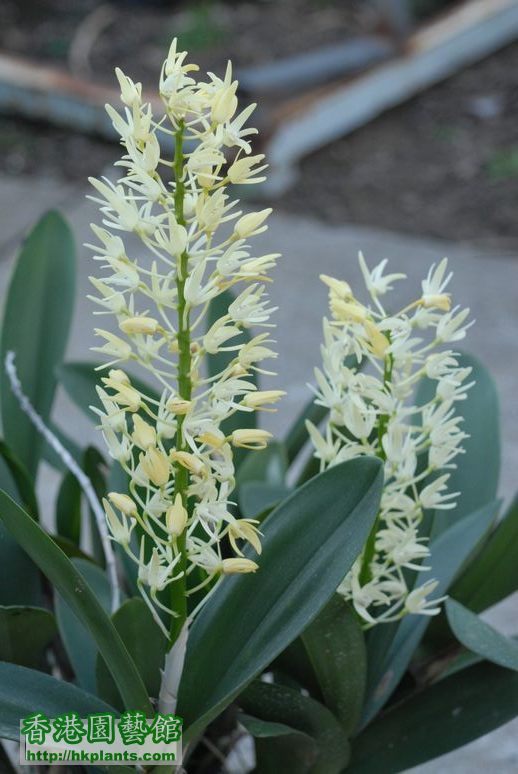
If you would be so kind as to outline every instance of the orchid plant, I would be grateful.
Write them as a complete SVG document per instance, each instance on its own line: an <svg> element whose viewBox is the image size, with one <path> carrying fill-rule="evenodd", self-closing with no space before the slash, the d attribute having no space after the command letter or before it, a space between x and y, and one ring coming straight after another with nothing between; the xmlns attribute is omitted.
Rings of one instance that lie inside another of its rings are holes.
<svg viewBox="0 0 518 774"><path fill-rule="evenodd" d="M98 327L100 362L63 362L73 307L75 263L73 237L58 213L44 215L22 246L7 293L2 334L2 440L0 447L0 738L18 740L20 719L29 711L178 713L183 720L184 769L194 773L222 771L399 772L462 745L518 715L518 646L476 615L518 589L515 558L518 510L496 501L499 461L499 413L493 382L480 362L456 349L470 327L469 312L453 305L446 259L431 268L417 296L398 312L390 305L390 289L404 275L386 272L386 260L371 268L360 254L366 299L343 278L320 277L329 288L330 314L323 322L322 358L306 406L283 440L274 438L257 424L261 411L275 411L285 392L273 377L272 309L265 289L279 255L253 253L254 237L266 229L271 210L242 211L232 188L264 181L264 155L255 152L256 130L247 126L255 105L240 109L230 63L223 77L199 74L174 40L159 76L160 109L145 100L141 85L117 69L123 111L106 106L123 148L116 176L90 180L100 215L93 225L92 302L103 327ZM50 419L58 383L98 427L101 451ZM54 514L41 513L35 487L43 461L62 476ZM12 758L12 746L5 742L4 759Z"/></svg>

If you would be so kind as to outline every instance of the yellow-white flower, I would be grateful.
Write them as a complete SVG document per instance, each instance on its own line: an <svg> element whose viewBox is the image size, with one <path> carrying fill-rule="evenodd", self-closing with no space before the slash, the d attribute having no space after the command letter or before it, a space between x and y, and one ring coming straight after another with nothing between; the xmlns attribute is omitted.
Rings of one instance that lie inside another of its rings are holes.
<svg viewBox="0 0 518 774"><path fill-rule="evenodd" d="M348 282L321 275L329 290L332 321L324 320L323 368L316 370L316 403L330 410L324 433L308 421L307 428L322 468L363 455L377 455L384 461L385 481L376 533L339 588L339 592L351 601L366 626L397 619L408 613L431 615L438 613L437 600L430 602L426 599L435 587L433 580L413 590L408 584L408 571L422 570L429 554L426 538L419 534L424 509L452 509L457 495L448 491L449 472L436 473L452 468L465 438L455 404L466 398L470 369L460 367L455 353L438 347L458 340L466 334L468 310L451 309L450 295L446 290L452 275L447 273L447 259L431 269L422 284L420 297L398 313L387 313L380 298L391 290L394 282L405 278L402 274L385 274L386 260L371 270L360 252L359 261L369 300L366 304L357 300ZM434 396L424 405L414 405L414 395L417 384L424 375L435 382Z"/></svg>
<svg viewBox="0 0 518 774"><path fill-rule="evenodd" d="M139 585L147 603L169 610L157 592L179 577L187 594L192 585L199 585L199 571L207 584L214 575L256 571L256 563L241 556L241 540L260 552L260 535L252 522L234 519L231 506L235 475L232 447L265 448L271 434L261 430L237 430L227 436L220 425L235 414L268 409L285 393L279 390L257 390L250 372L268 373L262 366L264 360L275 357L267 334L257 334L250 342L242 335L249 327L270 327L273 309L268 302L265 282L279 255L253 255L249 240L266 229L270 208L244 214L230 196L229 185L261 182L264 156L251 154L250 138L257 130L246 126L255 106L238 111L237 86L229 63L223 78L210 74L205 78L197 76L198 67L188 63L174 40L161 70L159 88L164 114L155 116L139 84L117 69L123 107L122 115L110 106L106 108L125 150L116 166L123 174L117 181L91 179L103 224L91 226L99 244L89 246L104 273L91 279L99 313L113 317L115 331L97 329L104 343L96 349L111 358L111 364L135 363L151 378L155 390L142 391L122 368L112 369L98 391L103 408L95 407L110 455L120 462L130 479L129 493L112 493L105 507L111 532L139 567ZM236 298L220 318L205 326L209 302L231 287ZM207 381L202 358L228 351L231 363ZM137 553L129 538L136 522L146 536ZM227 537L235 555L223 558L219 543ZM130 250L124 234L132 234L140 240L140 249Z"/></svg>

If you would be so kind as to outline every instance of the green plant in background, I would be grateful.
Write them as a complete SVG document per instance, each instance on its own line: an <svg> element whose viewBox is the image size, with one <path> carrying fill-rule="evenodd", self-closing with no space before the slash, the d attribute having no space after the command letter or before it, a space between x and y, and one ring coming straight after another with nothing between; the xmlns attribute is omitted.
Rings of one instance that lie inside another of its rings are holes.
<svg viewBox="0 0 518 774"><path fill-rule="evenodd" d="M3 438L0 455L0 739L18 739L19 719L38 709L47 714L140 710L149 717L157 705L184 717L185 766L189 772L217 771L245 731L255 740L256 772L400 772L470 741L518 715L518 646L488 626L476 615L518 589L516 503L503 510L496 498L499 464L499 409L492 380L478 360L463 354L436 355L435 370L416 339L427 326L451 341L466 322L450 309L442 263L425 281L419 301L396 315L360 304L345 281L330 279L332 321L327 322L323 372L317 376L318 402L310 401L282 442L257 428L257 410L280 398L279 391L261 390L262 357L272 353L263 333L252 337L248 329L269 320L260 284L275 257L251 258L247 240L263 226L267 212L243 215L232 208L226 186L253 177L254 163L246 135L231 76L196 82L184 56L172 48L163 72L161 90L169 124L152 118L138 85L119 73L125 115L109 110L126 149L120 183L93 182L102 198L103 228L95 227L104 275L93 279L100 307L116 324L101 331L110 363L62 362L73 310L75 263L73 239L65 222L56 212L45 216L29 235L17 260L7 295L1 341ZM422 552L396 564L405 614L385 615L392 600L360 599L342 586L354 574L368 585L389 553L383 522L398 523L386 500L394 494L413 511L406 525ZM103 432L108 456L53 424L51 414L58 383ZM41 515L34 485L43 459L63 475L54 517ZM450 422L449 453L464 449L453 461L414 416L417 405L422 416L450 401L441 420ZM427 606L408 604L431 577L436 584L433 597L450 596L435 617L411 614ZM402 467L410 458L401 427L416 446L406 490L395 463L396 447ZM314 460L303 466L310 442L306 422L319 452L331 449L320 474ZM392 278L364 267L367 286L376 295ZM160 132L169 132L177 148L173 157L159 147ZM444 485L455 495L455 507L443 513ZM129 231L142 242L137 254L121 239ZM389 621L365 629L370 617ZM223 237L215 236L221 221L228 221ZM227 148L239 151L227 163Z"/></svg>

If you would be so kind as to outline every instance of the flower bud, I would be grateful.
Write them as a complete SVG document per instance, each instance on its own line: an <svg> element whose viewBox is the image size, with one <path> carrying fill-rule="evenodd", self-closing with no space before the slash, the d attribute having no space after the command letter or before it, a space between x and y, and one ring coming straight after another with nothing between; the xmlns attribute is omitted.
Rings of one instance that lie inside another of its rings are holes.
<svg viewBox="0 0 518 774"><path fill-rule="evenodd" d="M188 516L187 511L183 505L181 494L178 493L175 498L174 504L167 509L166 516L166 526L169 533L172 537L179 537L183 532L187 524Z"/></svg>
<svg viewBox="0 0 518 774"><path fill-rule="evenodd" d="M254 561L244 558L236 557L234 558L227 558L222 560L222 572L225 574L241 574L254 572L258 569L258 565Z"/></svg>
<svg viewBox="0 0 518 774"><path fill-rule="evenodd" d="M192 401L184 400L175 396L173 396L167 401L166 406L167 410L172 413L178 415L183 415L187 414L190 410L192 406Z"/></svg>
<svg viewBox="0 0 518 774"><path fill-rule="evenodd" d="M350 285L345 281L336 279L322 273L319 277L321 281L325 283L329 287L331 292L337 297L345 301L353 299L353 294Z"/></svg>
<svg viewBox="0 0 518 774"><path fill-rule="evenodd" d="M140 464L145 475L157 486L163 486L168 482L170 469L167 458L164 453L155 447L149 447L145 454L140 454Z"/></svg>
<svg viewBox="0 0 518 774"><path fill-rule="evenodd" d="M231 434L230 439L234 446L250 449L263 449L267 447L268 440L272 437L271 433L267 431L258 429L238 429Z"/></svg>
<svg viewBox="0 0 518 774"><path fill-rule="evenodd" d="M205 470L205 465L200 459L193 454L183 451L173 451L169 454L171 460L178 463L187 469L192 473L196 475L201 475Z"/></svg>
<svg viewBox="0 0 518 774"><path fill-rule="evenodd" d="M137 511L137 507L134 501L127 495L121 493L113 492L109 492L108 495L109 500L123 513L127 516L133 516Z"/></svg>
<svg viewBox="0 0 518 774"><path fill-rule="evenodd" d="M138 106L141 101L141 96L142 88L141 83L134 83L129 77L125 75L119 67L115 68L115 73L120 85L121 91L121 99L123 103L129 107Z"/></svg>
<svg viewBox="0 0 518 774"><path fill-rule="evenodd" d="M110 369L108 376L110 383L108 386L114 386L117 384L130 385L130 380L126 373L121 369ZM104 383L106 384L108 380L103 379Z"/></svg>
<svg viewBox="0 0 518 774"><path fill-rule="evenodd" d="M375 323L367 319L364 324L368 337L368 343L373 354L377 357L384 358L387 350L390 345L390 343L386 336L381 332Z"/></svg>
<svg viewBox="0 0 518 774"><path fill-rule="evenodd" d="M156 429L143 420L138 414L133 417L134 430L132 436L134 443L142 449L146 450L149 446L155 446L156 442Z"/></svg>
<svg viewBox="0 0 518 774"><path fill-rule="evenodd" d="M332 315L335 320L342 322L354 322L361 323L365 321L367 317L367 310L360 304L354 301L347 302L336 296L331 293L330 302L330 307Z"/></svg>
<svg viewBox="0 0 518 774"><path fill-rule="evenodd" d="M420 300L421 305L426 308L434 308L439 309L443 311L450 311L451 307L451 297L449 293L442 293L440 294L428 295L424 295Z"/></svg>
<svg viewBox="0 0 518 774"><path fill-rule="evenodd" d="M215 123L222 124L231 119L237 109L238 101L236 96L237 80L228 87L217 92L212 103L211 114L212 119Z"/></svg>
<svg viewBox="0 0 518 774"><path fill-rule="evenodd" d="M262 226L263 223L272 212L272 208L267 208L260 211L246 214L239 219L236 224L234 229L234 233L238 238L243 239L266 230L267 226Z"/></svg>
<svg viewBox="0 0 518 774"><path fill-rule="evenodd" d="M157 331L158 327L158 321L153 318L145 317L137 317L139 316L125 319L119 325L120 330L129 335L136 334L154 335Z"/></svg>
<svg viewBox="0 0 518 774"><path fill-rule="evenodd" d="M275 409L262 408L266 405L275 403L281 399L287 392L280 390L265 390L263 391L258 391L247 393L241 402L241 405L248 408L267 411L275 411Z"/></svg>

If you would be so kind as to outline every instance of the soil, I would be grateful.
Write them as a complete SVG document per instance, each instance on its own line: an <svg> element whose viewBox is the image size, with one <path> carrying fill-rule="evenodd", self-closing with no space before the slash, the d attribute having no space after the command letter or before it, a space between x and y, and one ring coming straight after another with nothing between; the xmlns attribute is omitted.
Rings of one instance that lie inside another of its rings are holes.
<svg viewBox="0 0 518 774"><path fill-rule="evenodd" d="M275 206L333 223L357 223L411 233L479 243L495 243L511 247L518 243L518 43L515 43L303 160L298 180ZM0 7L0 50L70 69L74 64L73 52L92 19L106 19L93 38L80 76L112 84L115 64L152 87L171 36L177 34L200 66L220 72L230 57L238 68L309 50L376 27L377 19L369 3L352 0L296 0L220 3L141 2L122 0L104 6L101 14L95 0L34 0L20 3L15 0L2 0ZM11 175L45 174L80 181L110 165L119 154L116 144L8 116L0 118L0 173Z"/></svg>

